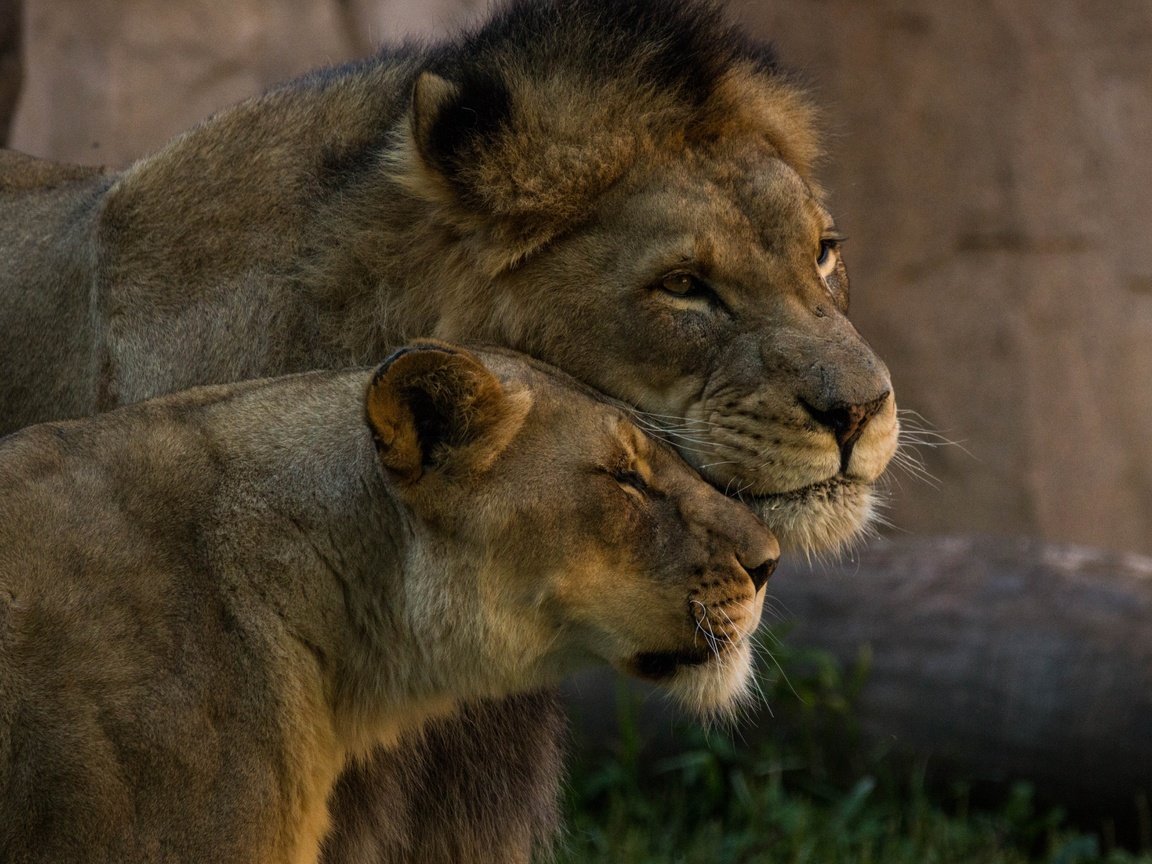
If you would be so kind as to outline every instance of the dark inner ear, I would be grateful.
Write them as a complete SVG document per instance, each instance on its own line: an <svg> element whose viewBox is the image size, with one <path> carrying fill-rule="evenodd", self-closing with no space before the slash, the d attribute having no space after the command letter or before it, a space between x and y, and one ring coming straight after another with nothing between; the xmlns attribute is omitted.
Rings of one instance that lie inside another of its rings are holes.
<svg viewBox="0 0 1152 864"><path fill-rule="evenodd" d="M406 391L407 402L412 415L421 454L421 469L433 468L443 460L443 450L466 442L467 438L460 426L462 418L457 406L445 401L442 393L440 403L424 390L415 387ZM421 383L435 386L433 381L429 380Z"/></svg>
<svg viewBox="0 0 1152 864"><path fill-rule="evenodd" d="M427 471L445 466L461 455L462 450L491 431L505 414L504 394L498 379L469 352L439 343L425 343L396 351L377 371L369 387L366 402L367 419L373 431L379 456L385 467L404 482L415 482Z"/></svg>
<svg viewBox="0 0 1152 864"><path fill-rule="evenodd" d="M427 161L451 179L455 179L463 165L475 158L484 145L490 143L511 120L511 99L508 89L501 79L482 70L471 70L457 81L450 81L432 72L423 72L416 80L413 90L413 126L421 153Z"/></svg>

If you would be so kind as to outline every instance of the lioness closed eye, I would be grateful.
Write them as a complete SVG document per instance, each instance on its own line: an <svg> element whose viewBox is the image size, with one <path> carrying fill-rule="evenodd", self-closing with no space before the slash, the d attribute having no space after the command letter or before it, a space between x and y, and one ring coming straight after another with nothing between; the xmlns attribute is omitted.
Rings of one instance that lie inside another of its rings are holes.
<svg viewBox="0 0 1152 864"><path fill-rule="evenodd" d="M756 516L707 486L668 447L645 438L620 411L551 370L506 353L473 354L444 344L421 344L398 352L376 371L317 373L192 391L79 422L30 428L0 446L0 861L314 861L327 825L326 801L344 762L452 710L456 701L543 686L593 658L663 683L695 709L722 709L742 694L765 582L778 556L777 542Z"/></svg>

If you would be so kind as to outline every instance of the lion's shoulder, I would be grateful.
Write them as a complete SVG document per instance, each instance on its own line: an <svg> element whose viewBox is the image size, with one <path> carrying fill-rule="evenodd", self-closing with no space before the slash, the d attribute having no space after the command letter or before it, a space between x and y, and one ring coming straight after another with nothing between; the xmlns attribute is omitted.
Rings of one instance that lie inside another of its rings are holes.
<svg viewBox="0 0 1152 864"><path fill-rule="evenodd" d="M57 162L32 156L13 150L0 150L0 194L12 194L24 192L53 190L79 183L83 183L105 175L107 170L102 166L89 166Z"/></svg>

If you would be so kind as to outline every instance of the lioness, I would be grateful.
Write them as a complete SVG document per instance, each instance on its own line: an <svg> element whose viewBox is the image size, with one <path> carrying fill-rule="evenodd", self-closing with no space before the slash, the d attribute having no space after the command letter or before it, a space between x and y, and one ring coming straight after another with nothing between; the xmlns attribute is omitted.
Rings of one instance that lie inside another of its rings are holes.
<svg viewBox="0 0 1152 864"><path fill-rule="evenodd" d="M0 859L6 862L303 862L316 860L328 824L326 799L345 762L451 711L458 701L545 686L592 658L661 682L695 709L721 708L740 696L749 669L749 641L779 546L758 518L705 483L668 448L645 437L620 411L548 371L501 352L477 356L445 345L420 345L398 352L376 371L328 372L199 389L86 420L32 427L0 443Z"/></svg>
<svg viewBox="0 0 1152 864"><path fill-rule="evenodd" d="M0 165L0 328L0 421L10 428L53 417L84 414L194 384L365 363L415 335L485 341L524 350L639 408L642 422L666 435L707 479L754 506L787 547L830 550L856 537L872 516L875 483L896 448L897 422L889 373L847 319L848 285L837 231L812 172L817 150L812 111L802 91L777 71L767 50L730 28L716 7L696 0L522 0L503 9L477 30L436 46L405 45L362 62L314 73L221 113L125 171L106 173L8 155ZM407 861L406 844L429 860L526 860L533 838L548 836L554 816L557 711L546 696L512 706L487 703L341 782L332 858ZM386 820L371 802L374 788L401 782L411 798L390 794ZM387 832L406 824L399 846Z"/></svg>

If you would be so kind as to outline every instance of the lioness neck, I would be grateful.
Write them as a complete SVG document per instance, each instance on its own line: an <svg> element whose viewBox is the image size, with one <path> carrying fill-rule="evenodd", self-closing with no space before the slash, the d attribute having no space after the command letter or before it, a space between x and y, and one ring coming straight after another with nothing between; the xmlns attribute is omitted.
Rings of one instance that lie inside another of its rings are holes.
<svg viewBox="0 0 1152 864"><path fill-rule="evenodd" d="M206 409L207 419L229 443L222 458L259 469L224 473L215 549L222 578L236 580L235 591L264 606L289 641L306 649L303 653L322 691L343 751L356 755L419 728L428 718L452 712L458 697L491 693L475 675L477 647L483 644L471 571L481 557L461 537L442 543L408 513L379 467L363 414L362 402L369 373L310 373L269 386L250 386L224 410Z"/></svg>

